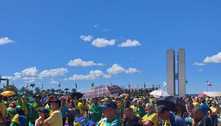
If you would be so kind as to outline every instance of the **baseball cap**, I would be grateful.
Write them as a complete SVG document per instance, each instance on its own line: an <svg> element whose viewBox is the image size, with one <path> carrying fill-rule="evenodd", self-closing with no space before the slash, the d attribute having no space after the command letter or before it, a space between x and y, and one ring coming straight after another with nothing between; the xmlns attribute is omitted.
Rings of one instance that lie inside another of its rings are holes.
<svg viewBox="0 0 221 126"><path fill-rule="evenodd" d="M101 107L103 111L109 108L116 109L117 109L117 105L113 102L108 102L102 105L101 106Z"/></svg>
<svg viewBox="0 0 221 126"><path fill-rule="evenodd" d="M49 110L45 108L40 108L39 112L42 113L48 114L49 112Z"/></svg>

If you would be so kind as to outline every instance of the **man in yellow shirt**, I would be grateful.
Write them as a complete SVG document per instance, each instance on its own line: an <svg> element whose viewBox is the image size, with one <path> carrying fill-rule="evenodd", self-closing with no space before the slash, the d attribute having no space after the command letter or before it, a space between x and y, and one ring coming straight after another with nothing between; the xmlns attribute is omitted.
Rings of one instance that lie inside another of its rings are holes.
<svg viewBox="0 0 221 126"><path fill-rule="evenodd" d="M49 98L49 104L52 111L51 111L50 115L44 122L44 126L63 126L62 114L59 109L60 107L60 102L57 98L52 96L52 97Z"/></svg>
<svg viewBox="0 0 221 126"><path fill-rule="evenodd" d="M157 113L153 113L149 115L146 115L142 118L143 126L158 126L159 125L158 114Z"/></svg>
<svg viewBox="0 0 221 126"><path fill-rule="evenodd" d="M176 124L175 119L175 115L174 117L173 113L171 113L167 106L163 105L159 105L158 107L157 105L157 113L153 113L148 116L145 116L142 118L143 126L157 126L161 125L159 123L161 122L163 126L180 126Z"/></svg>

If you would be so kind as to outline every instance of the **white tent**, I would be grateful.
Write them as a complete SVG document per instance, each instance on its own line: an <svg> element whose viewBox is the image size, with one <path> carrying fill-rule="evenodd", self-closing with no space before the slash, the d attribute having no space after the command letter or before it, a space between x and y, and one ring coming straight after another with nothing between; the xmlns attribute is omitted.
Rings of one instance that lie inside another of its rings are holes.
<svg viewBox="0 0 221 126"><path fill-rule="evenodd" d="M211 97L217 97L221 96L221 92L203 92L204 95Z"/></svg>
<svg viewBox="0 0 221 126"><path fill-rule="evenodd" d="M168 96L170 95L165 91L161 89L157 89L159 90L155 90L150 93L150 95L151 95L157 98Z"/></svg>

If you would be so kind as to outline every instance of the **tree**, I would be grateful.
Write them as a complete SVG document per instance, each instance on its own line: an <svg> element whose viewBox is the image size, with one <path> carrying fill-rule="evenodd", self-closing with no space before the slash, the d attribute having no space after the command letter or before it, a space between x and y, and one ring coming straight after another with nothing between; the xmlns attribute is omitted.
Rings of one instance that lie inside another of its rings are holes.
<svg viewBox="0 0 221 126"><path fill-rule="evenodd" d="M71 91L73 93L77 92L75 91L77 90L73 88Z"/></svg>
<svg viewBox="0 0 221 126"><path fill-rule="evenodd" d="M91 87L94 87L95 85L94 81L92 84L91 82Z"/></svg>
<svg viewBox="0 0 221 126"><path fill-rule="evenodd" d="M39 87L36 87L35 90L35 94L40 94L41 91Z"/></svg>
<svg viewBox="0 0 221 126"><path fill-rule="evenodd" d="M30 85L32 89L35 87L35 84L33 83L31 84Z"/></svg>

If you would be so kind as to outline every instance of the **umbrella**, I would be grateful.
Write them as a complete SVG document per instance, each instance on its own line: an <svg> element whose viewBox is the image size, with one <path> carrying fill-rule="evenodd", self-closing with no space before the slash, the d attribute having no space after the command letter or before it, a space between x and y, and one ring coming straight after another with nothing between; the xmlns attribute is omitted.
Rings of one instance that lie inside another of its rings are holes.
<svg viewBox="0 0 221 126"><path fill-rule="evenodd" d="M15 92L13 91L4 91L0 94L3 96L8 97L15 95Z"/></svg>
<svg viewBox="0 0 221 126"><path fill-rule="evenodd" d="M155 90L150 93L150 95L154 96L155 98L166 97L164 96L169 96L169 94L167 92L160 89L159 90Z"/></svg>

